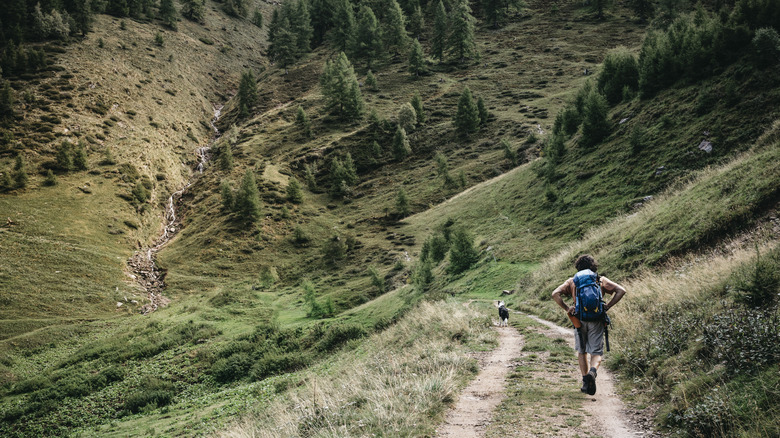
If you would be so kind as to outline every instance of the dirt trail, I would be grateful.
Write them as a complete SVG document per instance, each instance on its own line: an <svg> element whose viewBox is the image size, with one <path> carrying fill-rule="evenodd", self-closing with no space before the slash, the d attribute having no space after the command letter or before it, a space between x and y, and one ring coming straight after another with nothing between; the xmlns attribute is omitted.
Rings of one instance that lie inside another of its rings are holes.
<svg viewBox="0 0 780 438"><path fill-rule="evenodd" d="M615 392L613 377L605 367L600 367L597 380L597 394L593 396L582 395L586 398L583 406L590 416L588 421L593 425L593 429L603 436L616 438L633 437L650 437L654 435L648 431L639 431L625 420L626 407ZM522 314L546 326L545 335L553 337L565 337L570 345L574 349L574 335L573 330L562 327L532 315ZM576 360L572 360L572 366L576 368Z"/></svg>
<svg viewBox="0 0 780 438"><path fill-rule="evenodd" d="M474 380L465 388L455 406L447 415L444 424L437 430L437 437L470 437L483 436L485 428L493 416L493 412L505 396L505 377L514 366L512 361L517 358L522 350L523 342L522 336L512 327L495 328L499 334L499 346L480 361L480 371Z"/></svg>

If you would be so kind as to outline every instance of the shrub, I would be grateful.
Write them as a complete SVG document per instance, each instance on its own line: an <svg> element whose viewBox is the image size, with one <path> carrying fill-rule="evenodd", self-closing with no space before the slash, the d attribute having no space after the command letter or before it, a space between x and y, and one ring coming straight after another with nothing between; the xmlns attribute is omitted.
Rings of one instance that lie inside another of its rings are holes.
<svg viewBox="0 0 780 438"><path fill-rule="evenodd" d="M639 74L637 61L633 54L624 48L620 48L607 54L602 65L602 69L597 78L597 87L600 92L603 93L609 104L613 105L618 103L622 100L624 86L635 91L638 87Z"/></svg>
<svg viewBox="0 0 780 438"><path fill-rule="evenodd" d="M164 381L154 377L150 377L143 380L139 388L127 398L124 404L124 408L127 412L136 413L147 407L156 408L165 406L171 403L176 393L173 383Z"/></svg>
<svg viewBox="0 0 780 438"><path fill-rule="evenodd" d="M780 291L780 251L775 251L762 257L757 249L755 262L744 266L735 273L731 288L735 294L738 302L754 308L763 307L771 307L777 302Z"/></svg>
<svg viewBox="0 0 780 438"><path fill-rule="evenodd" d="M291 203L299 204L303 202L303 194L300 183L295 177L290 178L287 188L287 198Z"/></svg>
<svg viewBox="0 0 780 438"><path fill-rule="evenodd" d="M780 57L780 37L774 28L762 28L757 30L752 41L753 52L756 65L763 68L776 64Z"/></svg>
<svg viewBox="0 0 780 438"><path fill-rule="evenodd" d="M224 383L228 383L245 377L248 373L252 365L252 360L249 354L244 352L238 352L228 357L217 360L212 366L210 371L217 382Z"/></svg>
<svg viewBox="0 0 780 438"><path fill-rule="evenodd" d="M331 351L351 340L355 339L359 339L367 335L366 330L358 324L354 323L337 323L330 326L316 347L322 351Z"/></svg>
<svg viewBox="0 0 780 438"><path fill-rule="evenodd" d="M385 282L383 277L379 273L374 266L369 266L368 269L369 277L370 275L372 285L377 288L377 291L381 294L385 292L386 288Z"/></svg>
<svg viewBox="0 0 780 438"><path fill-rule="evenodd" d="M729 369L744 371L752 371L780 361L780 351L776 347L776 342L780 337L780 315L774 311L754 310L747 310L740 308L727 308L722 312L713 316L708 322L707 330L703 331L702 339L705 348L704 353L717 360L725 362Z"/></svg>
<svg viewBox="0 0 780 438"><path fill-rule="evenodd" d="M311 363L311 355L301 352L287 352L285 353L271 353L264 356L253 365L250 374L252 380L262 380L271 376L294 371L304 368Z"/></svg>
<svg viewBox="0 0 780 438"><path fill-rule="evenodd" d="M416 111L412 105L412 104L407 102L401 105L398 114L398 124L401 128L407 132L411 132L415 127L417 123L417 116Z"/></svg>
<svg viewBox="0 0 780 438"><path fill-rule="evenodd" d="M432 264L430 258L421 258L416 265L412 274L412 279L414 284L423 290L427 289L429 285L433 282L434 276L432 270Z"/></svg>

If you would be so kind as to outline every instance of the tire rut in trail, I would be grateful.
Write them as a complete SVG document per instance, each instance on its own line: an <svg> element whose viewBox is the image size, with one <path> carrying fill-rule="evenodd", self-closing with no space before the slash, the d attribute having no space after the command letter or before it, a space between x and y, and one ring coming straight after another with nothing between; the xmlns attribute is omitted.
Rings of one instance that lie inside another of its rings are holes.
<svg viewBox="0 0 780 438"><path fill-rule="evenodd" d="M507 375L513 368L513 362L522 351L523 343L523 338L515 328L511 327L494 328L499 332L499 346L481 360L481 369L474 380L463 390L453 409L448 412L443 425L438 428L436 437L443 438L484 436L485 428L493 416L493 412L505 396L505 380Z"/></svg>
<svg viewBox="0 0 780 438"><path fill-rule="evenodd" d="M599 368L597 382L597 393L593 396L582 394L584 410L590 415L588 422L592 422L594 431L603 437L610 438L644 437L649 438L659 436L651 431L638 428L629 423L625 418L630 417L629 412L615 391L613 375L603 366ZM562 337L566 339L572 349L574 348L574 330L562 327L532 315L519 312L514 312L525 316L549 328L542 331L547 337ZM572 358L572 368L578 371L576 352ZM578 390L573 388L573 392Z"/></svg>

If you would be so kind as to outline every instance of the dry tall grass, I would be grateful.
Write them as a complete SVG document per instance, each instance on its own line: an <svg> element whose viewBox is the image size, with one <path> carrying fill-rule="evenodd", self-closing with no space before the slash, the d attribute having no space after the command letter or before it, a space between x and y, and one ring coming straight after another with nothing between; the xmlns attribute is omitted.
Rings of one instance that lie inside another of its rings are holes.
<svg viewBox="0 0 780 438"><path fill-rule="evenodd" d="M453 302L421 304L393 327L368 339L358 349L344 352L328 364L308 370L296 377L301 385L280 396L218 436L225 437L360 437L375 434L387 436L423 436L431 434L447 405L451 403L459 386L477 371L476 361L464 354L468 346L491 344L495 343L495 333L489 329L490 319L458 303Z"/></svg>

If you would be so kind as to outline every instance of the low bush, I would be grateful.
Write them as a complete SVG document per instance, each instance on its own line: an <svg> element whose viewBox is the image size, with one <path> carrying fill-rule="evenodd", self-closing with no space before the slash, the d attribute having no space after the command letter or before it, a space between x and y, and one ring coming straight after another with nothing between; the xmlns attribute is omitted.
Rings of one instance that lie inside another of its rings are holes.
<svg viewBox="0 0 780 438"><path fill-rule="evenodd" d="M325 332L323 337L318 343L317 348L321 351L332 351L351 340L355 339L359 339L367 335L366 331L361 325L354 323L337 323L330 326Z"/></svg>
<svg viewBox="0 0 780 438"><path fill-rule="evenodd" d="M126 413L137 413L144 409L163 407L171 403L176 394L175 388L174 384L154 377L151 377L143 380L141 386L125 400L124 407Z"/></svg>

